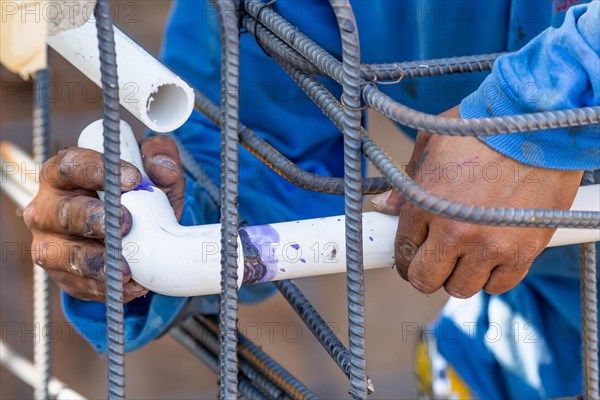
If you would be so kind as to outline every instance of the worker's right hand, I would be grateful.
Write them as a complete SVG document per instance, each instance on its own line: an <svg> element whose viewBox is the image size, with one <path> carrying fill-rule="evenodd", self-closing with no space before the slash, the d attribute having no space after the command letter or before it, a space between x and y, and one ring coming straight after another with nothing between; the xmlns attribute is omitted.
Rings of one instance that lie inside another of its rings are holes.
<svg viewBox="0 0 600 400"><path fill-rule="evenodd" d="M66 293L84 300L105 301L105 295L104 212L104 203L96 196L96 191L103 190L103 163L102 154L91 150L79 148L70 148L60 152L45 163L40 172L40 189L33 201L24 210L24 221L33 234L32 255L34 263L45 269L52 278ZM142 155L146 172L151 180L166 193L177 217L181 218L185 180L177 149L173 141L165 136L156 136L145 141L142 146ZM121 161L121 189L125 192L135 188L141 183L141 172L129 162ZM123 260L124 301L128 302L147 293L147 289L132 280L128 264ZM121 219L123 236L128 233L132 225L132 216L126 208L122 207Z"/></svg>

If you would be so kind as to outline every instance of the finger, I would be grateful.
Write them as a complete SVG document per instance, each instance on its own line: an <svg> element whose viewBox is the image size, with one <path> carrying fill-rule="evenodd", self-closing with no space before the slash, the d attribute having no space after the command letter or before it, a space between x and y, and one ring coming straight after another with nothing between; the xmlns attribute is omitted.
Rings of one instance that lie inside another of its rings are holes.
<svg viewBox="0 0 600 400"><path fill-rule="evenodd" d="M124 292L125 302L128 302L136 298L146 295L150 291L145 288L138 283L133 280L128 281L130 282L125 283L124 288Z"/></svg>
<svg viewBox="0 0 600 400"><path fill-rule="evenodd" d="M142 145L141 149L145 168L149 178L166 194L178 218L181 216L184 201L185 179L178 150L173 140L165 136L155 136L146 140Z"/></svg>
<svg viewBox="0 0 600 400"><path fill-rule="evenodd" d="M105 235L105 215L104 202L96 198L80 195L71 195L62 197L52 197L48 200L43 202L36 202L26 209L25 213L28 226L34 226L43 231L82 237L103 239ZM130 232L132 224L132 218L130 212L122 205L121 214L121 229L123 236Z"/></svg>
<svg viewBox="0 0 600 400"><path fill-rule="evenodd" d="M451 274L457 263L461 255L461 250L458 245L446 242L439 234L435 233L440 231L431 229L427 238L419 248L416 253L409 266L407 274L408 280L416 289L425 294L431 294L440 289Z"/></svg>
<svg viewBox="0 0 600 400"><path fill-rule="evenodd" d="M489 279L491 271L496 265L482 258L475 259L467 255L463 255L458 261L456 266L448 279L444 282L444 287L446 291L450 296L463 299L471 297L480 291Z"/></svg>
<svg viewBox="0 0 600 400"><path fill-rule="evenodd" d="M483 287L486 292L493 295L501 294L515 287L527 274L532 263L521 263L519 264L502 264L493 269L488 281Z"/></svg>
<svg viewBox="0 0 600 400"><path fill-rule="evenodd" d="M106 279L104 245L98 241L85 239L81 240L69 240L57 235L49 235L33 242L33 254L34 262L48 271L55 271L68 272L75 276L92 279L102 282ZM130 280L130 270L125 260L122 263L124 284Z"/></svg>
<svg viewBox="0 0 600 400"><path fill-rule="evenodd" d="M106 287L105 283L88 278L77 277L67 272L58 271L50 272L50 276L58 285L61 289L71 296L84 300L91 301L105 302L106 298ZM130 281L124 284L123 289L124 303L127 303L139 297L146 295L149 291L134 281Z"/></svg>
<svg viewBox="0 0 600 400"><path fill-rule="evenodd" d="M105 284L89 278L79 277L64 271L48 271L51 277L63 291L72 296L84 300L105 302Z"/></svg>
<svg viewBox="0 0 600 400"><path fill-rule="evenodd" d="M81 148L71 148L60 152L45 163L44 164L40 173L40 182L42 186L48 185L54 188L68 190L80 188L97 191L103 190L104 184L104 178L103 155L95 151ZM138 186L141 181L141 173L131 164L125 161L121 161L120 165L121 171L121 189L125 191L133 189Z"/></svg>
<svg viewBox="0 0 600 400"><path fill-rule="evenodd" d="M395 239L395 265L398 272L404 280L408 280L408 272L409 266L422 243L426 240L428 233L428 215L424 213L419 209L407 203L402 206L399 218L398 226Z"/></svg>

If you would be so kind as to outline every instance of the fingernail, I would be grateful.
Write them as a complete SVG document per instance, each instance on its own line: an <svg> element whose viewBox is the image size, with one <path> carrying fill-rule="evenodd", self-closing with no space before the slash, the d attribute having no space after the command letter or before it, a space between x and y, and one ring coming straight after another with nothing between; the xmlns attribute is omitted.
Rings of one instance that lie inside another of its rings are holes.
<svg viewBox="0 0 600 400"><path fill-rule="evenodd" d="M175 161L171 158L167 156L163 155L158 155L153 157L148 161L151 165L152 164L166 168L178 174L180 171L178 166Z"/></svg>
<svg viewBox="0 0 600 400"><path fill-rule="evenodd" d="M136 296L140 294L144 293L148 290L134 281L131 281L127 284L127 288L131 295Z"/></svg>
<svg viewBox="0 0 600 400"><path fill-rule="evenodd" d="M121 214L121 225L122 235L125 236L130 232L132 225L132 217L130 213L124 208L126 207L122 207Z"/></svg>
<svg viewBox="0 0 600 400"><path fill-rule="evenodd" d="M131 273L128 264L124 261L120 261L121 266L123 275L122 276L122 281L123 283L127 283L131 278ZM103 267L103 271L106 278L107 275L107 267L106 263Z"/></svg>
<svg viewBox="0 0 600 400"><path fill-rule="evenodd" d="M374 208L378 210L380 210L384 209L387 201L391 194L391 191L387 191L387 192L380 194L376 196L371 199L371 203Z"/></svg>
<svg viewBox="0 0 600 400"><path fill-rule="evenodd" d="M121 184L124 189L133 188L137 186L141 176L137 168L132 165L128 164L121 164Z"/></svg>

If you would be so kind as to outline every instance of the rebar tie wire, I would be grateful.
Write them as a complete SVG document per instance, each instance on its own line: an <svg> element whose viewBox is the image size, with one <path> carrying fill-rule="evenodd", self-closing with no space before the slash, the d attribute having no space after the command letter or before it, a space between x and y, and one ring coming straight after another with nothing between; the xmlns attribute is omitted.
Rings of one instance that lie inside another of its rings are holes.
<svg viewBox="0 0 600 400"><path fill-rule="evenodd" d="M50 399L49 387L51 376L51 344L42 333L45 328L49 326L51 318L51 281L45 270L38 265L33 265L33 315L35 334L33 347L34 351L33 359L35 368L40 378L34 388L34 399L41 400ZM34 86L35 95L33 106L33 158L37 167L41 168L41 165L49 158L49 138L50 124L49 101L46 91L49 84L49 72L47 68L36 72Z"/></svg>
<svg viewBox="0 0 600 400"><path fill-rule="evenodd" d="M124 399L125 395L124 333L123 287L122 280L123 276L121 219L120 160L120 135L119 92L113 24L108 0L98 0L95 9L96 24L98 35L102 90L103 118L105 217L105 254L106 276L106 307L108 354L108 398L112 400Z"/></svg>

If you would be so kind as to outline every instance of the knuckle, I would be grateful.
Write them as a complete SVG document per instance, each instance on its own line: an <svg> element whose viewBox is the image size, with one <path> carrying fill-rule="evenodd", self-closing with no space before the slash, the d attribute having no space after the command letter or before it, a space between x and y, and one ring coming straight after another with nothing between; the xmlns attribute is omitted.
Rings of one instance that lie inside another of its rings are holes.
<svg viewBox="0 0 600 400"><path fill-rule="evenodd" d="M71 178L73 175L75 170L74 165L74 159L76 155L76 149L66 149L60 151L56 156L53 164L56 164L52 167L49 163L49 167L57 168L59 174L64 178Z"/></svg>
<svg viewBox="0 0 600 400"><path fill-rule="evenodd" d="M169 137L165 135L156 135L146 140L148 141L144 142L144 145L153 147L158 148L166 147L173 148L175 147L175 142Z"/></svg>
<svg viewBox="0 0 600 400"><path fill-rule="evenodd" d="M447 284L443 286L445 290L450 296L461 299L466 299L471 297L478 293L482 288L472 288L461 286L451 284Z"/></svg>
<svg viewBox="0 0 600 400"><path fill-rule="evenodd" d="M35 202L31 202L23 211L23 217L25 225L31 230L36 227L40 226L41 221L40 212Z"/></svg>
<svg viewBox="0 0 600 400"><path fill-rule="evenodd" d="M56 212L57 212L57 221L59 225L62 229L68 230L73 224L72 220L75 218L72 214L72 206L74 198L73 196L67 196L60 199L58 205Z"/></svg>
<svg viewBox="0 0 600 400"><path fill-rule="evenodd" d="M396 261L397 265L408 266L416 254L419 247L419 245L409 238L398 233L395 240L395 249Z"/></svg>
<svg viewBox="0 0 600 400"><path fill-rule="evenodd" d="M419 272L414 272L413 269L409 269L408 274L408 280L416 289L422 293L427 294L433 294L442 286L432 281L425 275Z"/></svg>

